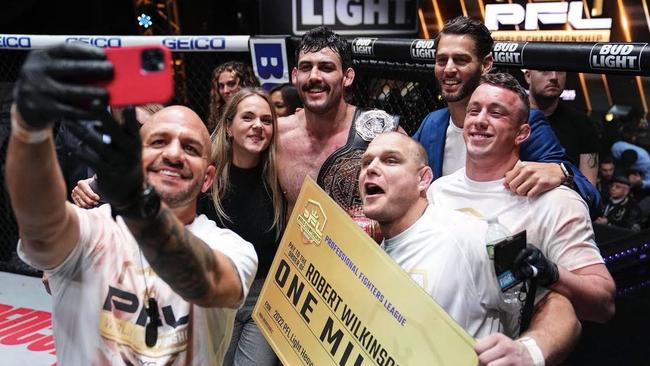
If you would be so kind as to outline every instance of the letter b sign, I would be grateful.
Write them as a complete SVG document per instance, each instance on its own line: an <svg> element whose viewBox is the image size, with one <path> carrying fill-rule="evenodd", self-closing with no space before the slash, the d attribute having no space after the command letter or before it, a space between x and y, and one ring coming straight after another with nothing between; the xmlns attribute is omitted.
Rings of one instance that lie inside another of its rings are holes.
<svg viewBox="0 0 650 366"><path fill-rule="evenodd" d="M250 44L251 54L255 73L263 86L267 86L267 84L277 84L289 82L289 77L285 43L285 39L251 39Z"/></svg>

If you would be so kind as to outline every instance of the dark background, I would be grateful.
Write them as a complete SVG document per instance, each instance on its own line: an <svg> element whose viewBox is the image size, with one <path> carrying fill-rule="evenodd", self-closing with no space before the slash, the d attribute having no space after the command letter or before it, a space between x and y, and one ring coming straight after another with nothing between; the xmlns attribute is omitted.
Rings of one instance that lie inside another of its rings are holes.
<svg viewBox="0 0 650 366"><path fill-rule="evenodd" d="M153 15L154 9L136 8L135 2L129 0L51 1L19 0L3 2L0 14L0 34L103 35L139 35L142 31L137 22L137 16L143 12ZM582 340L566 364L571 365L650 365L650 349L647 345L647 330L650 326L650 271L646 260L624 271L615 274L620 289L628 282L639 284L635 292L618 298L616 317L605 325L585 322ZM181 34L190 35L213 34L225 35L260 34L260 25L283 22L282 17L265 10L260 17L258 4L263 1L267 4L291 4L291 0L232 0L228 1L206 0L177 0ZM639 108L636 88L631 77L617 77L609 76L614 101L632 99L630 104ZM601 112L609 107L599 85L592 85L591 92L594 110ZM636 22L632 22L632 29L646 31L650 29L643 22L644 18L637 5L638 1L632 0L633 6L626 2ZM438 2L443 5L443 15L460 14L462 9L454 7L456 2ZM582 103L583 95L574 75L571 86L577 90L576 104ZM633 32L635 40L647 42L646 33ZM0 102L9 96L9 89L0 86ZM601 77L597 76L587 80L587 84L599 84ZM7 204L7 199L0 192L0 206ZM169 34L160 28L154 28L154 34ZM436 31L433 21L429 20L432 36ZM650 242L650 237L639 239L644 242ZM605 2L607 8L616 2ZM643 84L649 80L643 77ZM619 29L617 24L614 31Z"/></svg>
<svg viewBox="0 0 650 366"><path fill-rule="evenodd" d="M143 10L150 15L155 11L144 7L137 9L134 1L124 0L79 0L51 1L20 0L3 2L0 14L0 33L29 34L47 34L54 35L61 34L98 35L140 35L140 28L136 18ZM182 34L190 35L211 34L231 35L238 34L256 34L259 28L257 0L216 1L200 0L177 0L177 4Z"/></svg>

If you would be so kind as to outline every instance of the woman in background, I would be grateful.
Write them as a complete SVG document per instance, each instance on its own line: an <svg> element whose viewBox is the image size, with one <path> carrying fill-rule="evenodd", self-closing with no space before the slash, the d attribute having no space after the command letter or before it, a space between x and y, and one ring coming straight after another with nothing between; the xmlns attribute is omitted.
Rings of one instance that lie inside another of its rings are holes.
<svg viewBox="0 0 650 366"><path fill-rule="evenodd" d="M270 94L273 105L279 118L294 114L298 108L302 108L303 104L299 96L295 87L289 83L287 83L278 85L271 89Z"/></svg>
<svg viewBox="0 0 650 366"><path fill-rule="evenodd" d="M212 84L210 94L209 114L206 125L210 134L215 129L224 111L226 103L230 101L233 95L244 87L259 87L260 85L250 65L237 61L229 61L217 66L212 73Z"/></svg>
<svg viewBox="0 0 650 366"><path fill-rule="evenodd" d="M212 136L212 156L217 172L210 194L212 198L199 200L199 212L205 214L219 225L230 229L254 245L258 256L258 270L256 276L244 305L237 313L231 344L224 361L224 365L276 365L277 358L251 317L253 309L276 252L283 228L284 204L282 192L278 182L276 160L276 143L277 117L269 97L262 89L253 89L245 88L235 94L225 108L223 115Z"/></svg>

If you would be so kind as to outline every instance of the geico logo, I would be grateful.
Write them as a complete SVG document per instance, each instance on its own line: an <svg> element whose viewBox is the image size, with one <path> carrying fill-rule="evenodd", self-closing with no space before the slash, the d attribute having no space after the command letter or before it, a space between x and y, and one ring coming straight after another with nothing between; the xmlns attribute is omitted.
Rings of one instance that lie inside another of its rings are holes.
<svg viewBox="0 0 650 366"><path fill-rule="evenodd" d="M406 24L406 3L414 0L392 0L393 6L390 5L388 0L381 1L371 0L324 0L320 1L310 0L300 0L300 23L303 25L336 25L337 21L346 26L363 25ZM321 8L315 6L316 2L322 5L322 13L316 15L316 10Z"/></svg>
<svg viewBox="0 0 650 366"><path fill-rule="evenodd" d="M226 43L225 38L221 37L193 37L189 38L163 38L163 44L170 49L175 50L209 50L224 49Z"/></svg>
<svg viewBox="0 0 650 366"><path fill-rule="evenodd" d="M602 46L598 54L621 55L627 55L631 53L634 49L634 45L628 44L606 44Z"/></svg>
<svg viewBox="0 0 650 366"><path fill-rule="evenodd" d="M29 37L3 36L5 37L0 36L0 47L9 48L31 48L31 38Z"/></svg>
<svg viewBox="0 0 650 366"><path fill-rule="evenodd" d="M489 30L498 30L500 25L518 25L525 21L525 30L538 30L538 21L545 25L554 24L565 24L568 22L574 29L611 29L612 18L602 18L582 19L582 12L583 5L581 1L573 1L569 3L565 2L529 3L526 4L526 8L519 4L487 4L485 7L485 21L484 23Z"/></svg>
<svg viewBox="0 0 650 366"><path fill-rule="evenodd" d="M493 51L500 52L498 51L507 52L512 52L516 50L517 50L518 45L517 43L503 42L495 42L493 47Z"/></svg>
<svg viewBox="0 0 650 366"><path fill-rule="evenodd" d="M80 42L90 44L97 47L104 48L110 47L111 48L122 47L122 39L115 37L106 38L108 37L69 37L65 39L65 42Z"/></svg>
<svg viewBox="0 0 650 366"><path fill-rule="evenodd" d="M521 63L521 54L519 53L503 52L494 52L493 50L492 54L495 62L504 63L508 63L512 64L514 63L518 64Z"/></svg>
<svg viewBox="0 0 650 366"><path fill-rule="evenodd" d="M434 40L417 40L415 43L415 48L431 49L433 48L435 44Z"/></svg>
<svg viewBox="0 0 650 366"><path fill-rule="evenodd" d="M139 313L136 324L144 326L147 318L146 311L144 304L141 305L138 296L132 293L110 286L102 309L111 313L113 309L132 314ZM168 305L161 307L164 322L168 325L174 328L181 325L188 323L189 319L189 314L176 319L172 306Z"/></svg>

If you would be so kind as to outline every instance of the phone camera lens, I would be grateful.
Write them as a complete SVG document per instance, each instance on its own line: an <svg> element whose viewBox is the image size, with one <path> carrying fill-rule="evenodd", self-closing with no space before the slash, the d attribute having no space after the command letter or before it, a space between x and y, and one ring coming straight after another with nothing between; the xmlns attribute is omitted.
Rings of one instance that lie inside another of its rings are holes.
<svg viewBox="0 0 650 366"><path fill-rule="evenodd" d="M142 69L147 72L153 72L160 71L164 69L164 59L163 52L158 49L147 49L142 52L141 61Z"/></svg>

